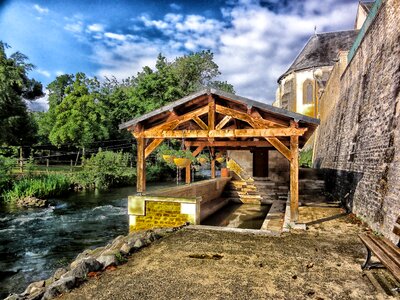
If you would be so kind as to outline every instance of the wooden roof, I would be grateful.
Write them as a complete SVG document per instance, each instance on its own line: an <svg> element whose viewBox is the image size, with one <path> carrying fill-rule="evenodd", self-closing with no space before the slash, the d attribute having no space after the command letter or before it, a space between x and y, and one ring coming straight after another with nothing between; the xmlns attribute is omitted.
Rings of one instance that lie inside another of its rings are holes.
<svg viewBox="0 0 400 300"><path fill-rule="evenodd" d="M304 145L319 124L320 120L279 108L229 93L214 89L205 89L178 100L146 114L121 124L118 128L133 131L139 127L144 131L157 128L161 130L171 129L167 126L161 124L172 124L174 119L180 118L183 122L179 122L173 129L179 132L202 129L207 129L209 122L208 105L211 97L216 105L215 120L215 124L223 125L220 129L228 130L241 129L250 129L255 127L251 120L260 120L261 128L265 129L272 128L283 128L290 127L291 122L298 124L298 128L302 128L306 130L299 140L300 147ZM242 136L235 139L237 141L248 141L242 145L249 145L249 147L256 147L258 139L261 141L257 144L261 147L268 146L262 136ZM221 141L228 140L232 140L232 136L222 138L218 137L214 139L215 145L221 145ZM195 141L207 140L207 138L201 135L195 138L188 136L184 138L190 141L197 140ZM289 145L289 136L279 137L285 145ZM149 135L147 136L153 139L153 136ZM187 120L183 119L187 116ZM178 133L176 138L179 138Z"/></svg>

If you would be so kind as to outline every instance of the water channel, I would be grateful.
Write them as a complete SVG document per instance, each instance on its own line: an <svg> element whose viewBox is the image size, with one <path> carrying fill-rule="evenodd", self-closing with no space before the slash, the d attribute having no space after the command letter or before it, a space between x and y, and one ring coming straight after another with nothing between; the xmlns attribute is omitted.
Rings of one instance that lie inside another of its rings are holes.
<svg viewBox="0 0 400 300"><path fill-rule="evenodd" d="M41 209L20 209L15 207L5 206L0 207L0 299L4 298L11 292L22 292L30 282L49 278L57 268L65 266L82 251L88 248L93 248L104 245L117 236L128 233L127 196L135 193L135 187L116 188L106 192L86 192L72 193L63 198L55 199L50 199L52 204L49 208ZM166 186L166 184L148 185L148 190Z"/></svg>

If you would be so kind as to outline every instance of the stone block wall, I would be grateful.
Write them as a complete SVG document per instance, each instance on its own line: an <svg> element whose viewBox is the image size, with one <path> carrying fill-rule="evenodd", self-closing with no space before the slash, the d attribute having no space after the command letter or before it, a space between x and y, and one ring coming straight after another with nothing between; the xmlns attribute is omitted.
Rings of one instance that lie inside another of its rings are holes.
<svg viewBox="0 0 400 300"><path fill-rule="evenodd" d="M382 5L375 19L365 35L358 49L341 76L339 71L333 72L321 101L321 124L318 131L314 157L314 165L325 170L327 177L327 183L333 195L341 199L346 206L363 219L375 230L382 233L396 243L398 239L392 232L395 220L400 214L400 89L400 0L385 0Z"/></svg>

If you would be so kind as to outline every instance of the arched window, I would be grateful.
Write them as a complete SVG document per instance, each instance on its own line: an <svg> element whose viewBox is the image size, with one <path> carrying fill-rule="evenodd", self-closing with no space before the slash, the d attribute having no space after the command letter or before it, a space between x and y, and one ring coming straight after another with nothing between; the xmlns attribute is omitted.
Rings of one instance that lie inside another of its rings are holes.
<svg viewBox="0 0 400 300"><path fill-rule="evenodd" d="M309 80L304 81L303 86L303 104L312 104L313 102L314 87L313 84L312 80L311 80L307 79Z"/></svg>

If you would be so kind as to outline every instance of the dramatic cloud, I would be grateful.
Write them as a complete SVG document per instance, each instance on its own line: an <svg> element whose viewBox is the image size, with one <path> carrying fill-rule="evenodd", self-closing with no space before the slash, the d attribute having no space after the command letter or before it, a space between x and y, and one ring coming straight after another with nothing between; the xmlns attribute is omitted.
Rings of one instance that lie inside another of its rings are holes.
<svg viewBox="0 0 400 300"><path fill-rule="evenodd" d="M96 24L92 24L87 27L89 31L94 32L103 32L104 30L104 26L102 24L94 23Z"/></svg>

